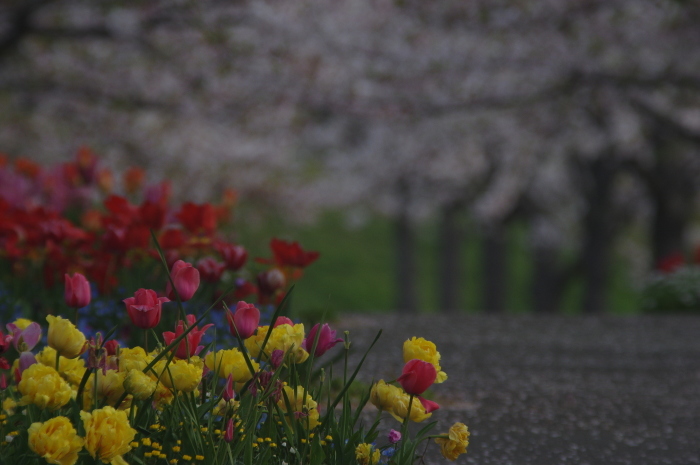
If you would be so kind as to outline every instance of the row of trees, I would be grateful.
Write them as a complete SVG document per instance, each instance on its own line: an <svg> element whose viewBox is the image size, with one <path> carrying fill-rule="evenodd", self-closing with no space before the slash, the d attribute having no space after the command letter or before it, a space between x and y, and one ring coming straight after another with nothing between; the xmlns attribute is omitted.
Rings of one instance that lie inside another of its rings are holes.
<svg viewBox="0 0 700 465"><path fill-rule="evenodd" d="M440 222L441 309L459 310L459 292L465 281L458 256L465 233L483 237L484 309L504 310L507 285L505 235L514 221L528 223L534 267L532 285L533 307L546 312L558 309L564 291L576 277L584 280L583 310L594 312L607 309L606 291L614 252L623 242L643 244L631 250L646 270L671 253L687 251L697 200L697 179L700 174L700 55L690 46L699 40L700 9L694 3L669 0L444 1L391 0L219 1L169 1L9 0L0 7L0 97L6 110L0 114L0 146L8 152L50 157L67 153L79 141L102 150L109 158L142 164L167 176L183 175L200 180L193 195L204 197L225 184L233 183L243 196L304 218L324 208L365 209L391 216L396 222L398 309L416 310L414 223L435 214Z"/></svg>

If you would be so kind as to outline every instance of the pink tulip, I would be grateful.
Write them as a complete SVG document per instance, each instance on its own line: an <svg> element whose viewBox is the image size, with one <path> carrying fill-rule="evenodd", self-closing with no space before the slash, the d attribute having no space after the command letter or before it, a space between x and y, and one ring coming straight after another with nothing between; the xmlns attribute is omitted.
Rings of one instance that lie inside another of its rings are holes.
<svg viewBox="0 0 700 465"><path fill-rule="evenodd" d="M224 440L228 443L233 441L234 437L234 425L233 418L229 418L225 432L224 436Z"/></svg>
<svg viewBox="0 0 700 465"><path fill-rule="evenodd" d="M279 316L275 321L273 327L274 328L283 324L287 324L291 326L295 326L294 325L293 321L289 318L285 316Z"/></svg>
<svg viewBox="0 0 700 465"><path fill-rule="evenodd" d="M178 259L172 266L170 274L180 300L184 302L190 300L198 289L200 282L200 274L197 268L188 263ZM166 287L166 295L172 300L176 298L169 280Z"/></svg>
<svg viewBox="0 0 700 465"><path fill-rule="evenodd" d="M414 359L407 362L404 367L402 374L397 380L408 394L416 395L420 395L432 385L437 377L437 373L435 368L431 363L416 359Z"/></svg>
<svg viewBox="0 0 700 465"><path fill-rule="evenodd" d="M336 338L336 331L331 329L328 324L323 324L320 330L320 332L314 353L314 357L319 357L338 343L344 340L341 338ZM309 332L306 339L303 341L302 346L307 352L311 351L319 329L319 324L315 324Z"/></svg>
<svg viewBox="0 0 700 465"><path fill-rule="evenodd" d="M243 246L224 243L220 243L216 247L225 262L226 268L232 271L236 271L243 267L246 261L248 256L247 252Z"/></svg>
<svg viewBox="0 0 700 465"><path fill-rule="evenodd" d="M222 397L227 403L235 398L235 393L233 387L233 379L232 375L229 375L224 390L222 394Z"/></svg>
<svg viewBox="0 0 700 465"><path fill-rule="evenodd" d="M225 269L225 264L218 261L212 257L204 257L197 262L197 268L201 274L202 277L205 281L215 283L219 281Z"/></svg>
<svg viewBox="0 0 700 465"><path fill-rule="evenodd" d="M123 300L126 305L128 314L133 324L138 327L144 329L149 329L154 327L160 322L162 307L162 303L171 301L166 297L158 297L155 291L148 289L138 289L134 296Z"/></svg>
<svg viewBox="0 0 700 465"><path fill-rule="evenodd" d="M208 328L214 324L208 324L200 329L197 327L193 328L178 345L175 354L179 358L183 359L197 355L204 347L198 344ZM163 337L165 344L168 345L185 332L185 323L181 319L177 324L175 332L164 332ZM186 316L187 324L188 328L196 322L196 316L191 314Z"/></svg>
<svg viewBox="0 0 700 465"><path fill-rule="evenodd" d="M234 312L227 311L227 317L231 333L234 336L238 335L242 339L246 339L253 335L258 326L260 318L260 311L252 304L247 303L244 301L239 301Z"/></svg>
<svg viewBox="0 0 700 465"><path fill-rule="evenodd" d="M90 285L85 276L79 273L74 273L73 277L71 277L67 274L65 274L65 291L64 295L66 304L73 308L81 308L86 306L90 303L91 297L91 292Z"/></svg>
<svg viewBox="0 0 700 465"><path fill-rule="evenodd" d="M6 352L9 348L13 338L14 337L10 334L6 335L5 336L1 330L0 331L0 354Z"/></svg>
<svg viewBox="0 0 700 465"><path fill-rule="evenodd" d="M400 432L393 429L392 428L388 434L388 439L391 444L394 444L400 441L402 436Z"/></svg>
<svg viewBox="0 0 700 465"><path fill-rule="evenodd" d="M19 352L23 352L30 351L34 348L41 338L41 327L37 322L32 322L23 330L18 327L13 323L6 324L8 331L12 332L12 342L15 348Z"/></svg>

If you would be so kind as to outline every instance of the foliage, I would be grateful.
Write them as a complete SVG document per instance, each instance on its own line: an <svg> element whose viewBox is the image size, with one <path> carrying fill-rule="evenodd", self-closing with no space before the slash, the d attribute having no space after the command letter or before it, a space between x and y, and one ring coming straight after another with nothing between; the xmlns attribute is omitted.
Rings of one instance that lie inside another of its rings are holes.
<svg viewBox="0 0 700 465"><path fill-rule="evenodd" d="M647 280L642 293L642 307L644 311L653 313L668 312L681 312L694 313L700 311L700 266L692 264L678 267L670 272L657 271Z"/></svg>

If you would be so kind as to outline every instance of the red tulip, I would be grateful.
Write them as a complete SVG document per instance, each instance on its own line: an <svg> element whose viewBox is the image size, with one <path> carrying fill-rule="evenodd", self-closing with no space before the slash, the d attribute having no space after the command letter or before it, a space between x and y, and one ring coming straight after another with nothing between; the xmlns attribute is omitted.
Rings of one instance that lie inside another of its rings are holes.
<svg viewBox="0 0 700 465"><path fill-rule="evenodd" d="M67 305L74 308L81 308L86 306L90 303L91 297L91 292L90 285L85 276L79 273L75 273L72 278L67 274L65 274L65 293L64 295Z"/></svg>
<svg viewBox="0 0 700 465"><path fill-rule="evenodd" d="M270 247L273 253L275 262L280 266L305 267L309 265L319 257L319 253L315 251L304 251L301 247L298 242L287 242L279 239L273 238L270 243Z"/></svg>
<svg viewBox="0 0 700 465"><path fill-rule="evenodd" d="M278 290L282 288L286 285L286 279L284 274L279 268L273 268L265 272L259 273L257 277L258 287L261 293L266 296L271 296Z"/></svg>
<svg viewBox="0 0 700 465"><path fill-rule="evenodd" d="M220 254L226 264L226 268L232 271L238 271L245 263L248 256L247 252L243 246L224 243L220 243L215 247Z"/></svg>
<svg viewBox="0 0 700 465"><path fill-rule="evenodd" d="M319 357L338 343L343 341L343 338L336 338L336 331L331 329L327 323L322 325L314 353L314 357ZM319 324L315 324L309 332L305 340L303 341L302 346L307 352L311 352L315 340L317 336L317 332L319 331Z"/></svg>
<svg viewBox="0 0 700 465"><path fill-rule="evenodd" d="M171 301L166 297L158 297L155 291L147 289L138 289L134 296L123 300L126 305L128 314L133 324L142 329L149 329L155 327L160 321L162 308L161 307L162 303Z"/></svg>
<svg viewBox="0 0 700 465"><path fill-rule="evenodd" d="M219 281L225 269L225 265L212 257L204 257L198 261L197 268L201 274L202 279L206 281L215 283Z"/></svg>
<svg viewBox="0 0 700 465"><path fill-rule="evenodd" d="M187 301L191 299L199 287L200 281L200 272L190 264L181 260L177 260L172 266L170 275L174 284L181 301ZM175 297L170 281L168 281L166 288L166 293L169 299L173 300Z"/></svg>
<svg viewBox="0 0 700 465"><path fill-rule="evenodd" d="M408 394L419 395L429 388L434 382L437 376L435 368L431 363L416 359L414 359L407 362L404 367L402 374L397 380Z"/></svg>
<svg viewBox="0 0 700 465"><path fill-rule="evenodd" d="M175 355L179 358L183 359L197 355L204 347L198 344L208 328L214 324L208 324L200 329L197 327L193 328L178 345L176 349ZM162 333L165 344L168 345L185 332L185 324L181 319L177 324L174 332L166 332ZM195 315L189 314L186 317L188 327L193 325L196 321Z"/></svg>
<svg viewBox="0 0 700 465"><path fill-rule="evenodd" d="M234 313L227 311L227 318L229 323L231 334L235 336L237 335L242 339L246 339L253 335L258 326L260 318L260 312L254 305L241 301L237 303L237 305Z"/></svg>
<svg viewBox="0 0 700 465"><path fill-rule="evenodd" d="M438 409L439 409L439 404L433 401L431 401L420 396L418 396L419 401L420 401L424 408L426 412L426 413L430 413Z"/></svg>

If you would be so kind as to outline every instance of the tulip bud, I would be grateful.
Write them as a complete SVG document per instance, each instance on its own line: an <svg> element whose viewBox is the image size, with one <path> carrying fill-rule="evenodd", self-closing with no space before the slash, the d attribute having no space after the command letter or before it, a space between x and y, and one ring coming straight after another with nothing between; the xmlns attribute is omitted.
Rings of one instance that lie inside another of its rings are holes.
<svg viewBox="0 0 700 465"><path fill-rule="evenodd" d="M190 264L178 259L173 265L170 273L172 281L179 296L181 301L187 301L191 299L199 287L200 281L200 272ZM169 280L166 287L166 293L171 300L176 299L170 282Z"/></svg>
<svg viewBox="0 0 700 465"><path fill-rule="evenodd" d="M260 318L260 311L252 304L247 303L243 301L239 301L234 312L227 311L227 317L232 335L240 337L242 339L246 339L253 335L258 326Z"/></svg>
<svg viewBox="0 0 700 465"><path fill-rule="evenodd" d="M233 387L233 376L229 375L223 392L222 395L223 398L227 403L234 399L235 395L235 393Z"/></svg>
<svg viewBox="0 0 700 465"><path fill-rule="evenodd" d="M303 341L302 346L307 352L311 352L316 338L318 338L315 349L314 354L315 357L319 357L338 343L344 340L341 338L336 338L336 330L331 330L329 324L323 324L318 335L319 331L319 324L315 324L309 332L307 338Z"/></svg>
<svg viewBox="0 0 700 465"><path fill-rule="evenodd" d="M285 316L278 316L273 325L273 329L283 324L287 324L291 326L295 326L294 325L293 321L289 318Z"/></svg>
<svg viewBox="0 0 700 465"><path fill-rule="evenodd" d="M86 306L90 303L91 297L91 292L90 285L85 276L79 273L75 273L72 278L67 274L65 274L65 291L64 295L66 304L73 308L81 308Z"/></svg>
<svg viewBox="0 0 700 465"><path fill-rule="evenodd" d="M401 376L397 380L408 394L419 395L429 388L434 382L437 376L435 368L431 363L416 359L413 359L406 363Z"/></svg>
<svg viewBox="0 0 700 465"><path fill-rule="evenodd" d="M224 439L227 442L232 442L234 438L234 425L233 418L229 418L225 432Z"/></svg>

